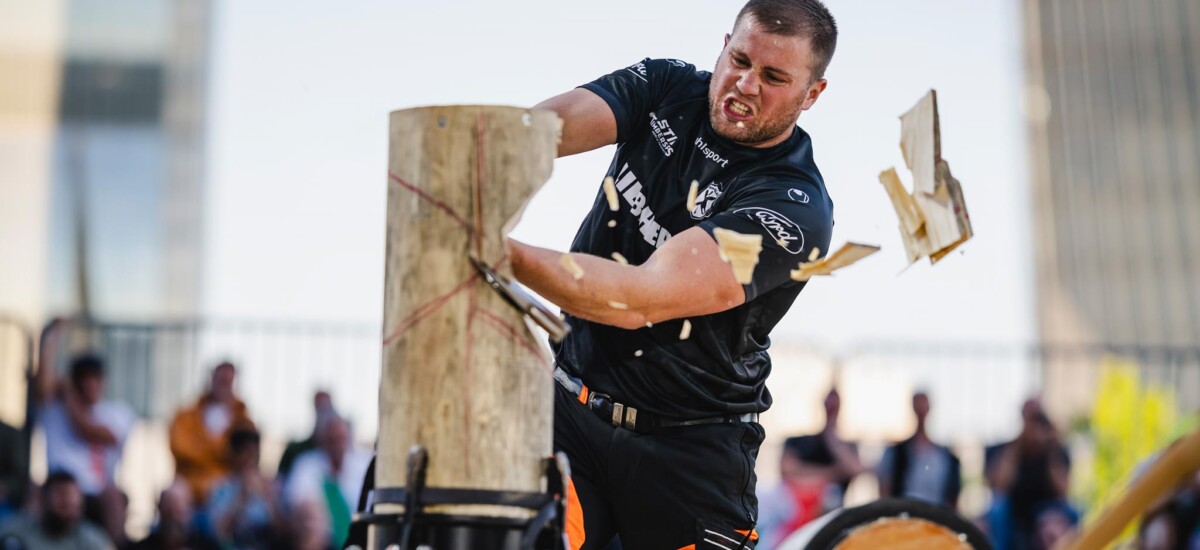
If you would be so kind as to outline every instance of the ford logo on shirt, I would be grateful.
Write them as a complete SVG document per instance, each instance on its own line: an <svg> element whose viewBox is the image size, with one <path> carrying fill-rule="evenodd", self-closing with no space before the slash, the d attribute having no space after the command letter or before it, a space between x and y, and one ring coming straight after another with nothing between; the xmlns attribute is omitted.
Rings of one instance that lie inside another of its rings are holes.
<svg viewBox="0 0 1200 550"><path fill-rule="evenodd" d="M799 254L804 246L804 236L798 225L779 213L769 209L760 207L749 207L740 209L734 211L735 214L740 213L757 222L765 228L776 244L783 248L791 254Z"/></svg>

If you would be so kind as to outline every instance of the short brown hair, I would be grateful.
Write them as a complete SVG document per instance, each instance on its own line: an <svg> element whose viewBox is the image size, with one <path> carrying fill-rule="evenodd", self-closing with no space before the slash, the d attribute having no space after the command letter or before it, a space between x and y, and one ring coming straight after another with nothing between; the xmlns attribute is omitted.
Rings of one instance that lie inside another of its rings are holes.
<svg viewBox="0 0 1200 550"><path fill-rule="evenodd" d="M836 21L821 0L749 0L739 13L735 21L735 28L744 16L751 15L763 28L766 33L788 36L803 36L809 38L813 56L811 68L813 80L822 79L836 49L837 33Z"/></svg>

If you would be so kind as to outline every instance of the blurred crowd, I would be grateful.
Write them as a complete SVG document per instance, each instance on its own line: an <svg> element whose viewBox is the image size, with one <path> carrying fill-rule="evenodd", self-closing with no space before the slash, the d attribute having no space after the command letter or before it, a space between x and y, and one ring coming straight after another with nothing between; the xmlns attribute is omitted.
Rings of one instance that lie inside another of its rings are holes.
<svg viewBox="0 0 1200 550"><path fill-rule="evenodd" d="M824 400L825 424L819 433L786 438L780 462L780 483L760 494L760 548L773 548L801 527L826 513L841 508L849 485L860 475L874 473L880 498L897 497L921 500L957 510L963 477L960 460L950 448L931 439L926 426L932 403L924 391L912 395L912 410L917 425L911 437L888 446L873 469L861 461L857 446L839 435L840 395L832 389ZM983 473L991 502L983 516L972 518L997 550L1048 550L1077 532L1082 512L1068 500L1071 458L1067 447L1037 398L1030 398L1021 406L1022 429L1015 439L986 448ZM1200 550L1200 471L1171 494L1152 506L1141 520L1135 547L1148 550Z"/></svg>
<svg viewBox="0 0 1200 550"><path fill-rule="evenodd" d="M318 391L314 397L315 421L310 437L289 443L272 476L262 466L260 435L245 403L235 394L236 366L226 361L214 367L204 393L175 413L169 425L169 447L175 463L175 479L159 493L156 518L147 536L132 540L126 531L127 496L114 477L137 416L127 404L105 398L105 364L99 356L83 355L72 359L65 377L54 373L52 350L45 350L35 379L36 419L44 434L48 476L38 488L28 478L27 451L20 431L5 426L0 435L0 550L147 550L286 549L319 550L342 547L373 454L354 445L350 424L338 414L328 393Z"/></svg>
<svg viewBox="0 0 1200 550"><path fill-rule="evenodd" d="M226 361L213 367L204 393L175 413L169 425L169 444L175 463L175 479L159 493L156 518L147 535L135 540L126 534L128 500L114 476L137 417L127 404L105 398L105 364L97 355L74 356L62 377L49 367L39 368L35 379L36 419L44 434L48 475L38 488L29 479L25 439L19 430L0 424L0 550L221 549L339 549L348 533L372 454L354 445L349 423L338 414L328 392L314 394L315 423L308 438L289 443L272 475L262 467L260 435L245 403L235 394L236 366ZM880 496L917 499L957 509L964 474L958 456L947 446L931 439L926 427L932 404L924 392L911 397L916 427L911 437L888 446L874 468L863 463L856 445L838 434L840 397L834 389L824 398L825 426L817 433L789 438L783 443L779 485L760 493L759 548L773 548L794 531L823 514L841 507L849 486L859 475L874 474ZM1071 455L1038 399L1028 399L1021 408L1022 428L1016 439L986 448L984 475L991 497L989 509L975 521L999 550L1047 550L1077 530L1081 512L1068 501ZM1152 550L1200 550L1200 473L1148 510L1140 525L1136 546ZM53 350L45 350L42 365L53 365Z"/></svg>

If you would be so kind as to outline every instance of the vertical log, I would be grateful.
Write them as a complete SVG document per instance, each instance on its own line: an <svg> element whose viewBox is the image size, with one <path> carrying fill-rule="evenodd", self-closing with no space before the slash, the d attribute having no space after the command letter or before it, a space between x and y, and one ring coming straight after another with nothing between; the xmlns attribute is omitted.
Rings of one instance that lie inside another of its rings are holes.
<svg viewBox="0 0 1200 550"><path fill-rule="evenodd" d="M417 443L429 450L428 488L462 488L537 492L543 490L543 460L552 453L552 370L549 352L515 310L481 280L467 258L475 256L510 278L503 239L534 192L549 178L561 128L554 112L507 107L449 106L401 110L391 113L390 122L383 364L381 380L379 442L376 475L376 487L404 487L408 448ZM526 517L527 511L495 506L457 505L428 508L429 512L483 516Z"/></svg>

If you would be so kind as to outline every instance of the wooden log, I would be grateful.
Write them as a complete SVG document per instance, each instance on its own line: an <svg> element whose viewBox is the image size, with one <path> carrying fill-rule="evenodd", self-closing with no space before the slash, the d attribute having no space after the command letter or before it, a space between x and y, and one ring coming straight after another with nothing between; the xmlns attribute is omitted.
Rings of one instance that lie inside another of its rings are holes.
<svg viewBox="0 0 1200 550"><path fill-rule="evenodd" d="M544 460L552 454L553 383L551 357L540 337L536 337L520 314L484 283L468 259L473 255L510 278L503 238L518 219L525 204L550 175L562 125L552 111L485 106L448 106L401 110L390 113L390 122L384 332L376 487L404 487L407 455L411 445L423 445L429 453L427 488L461 488L534 492L544 491ZM426 508L426 512L498 517L528 517L527 510L499 506L449 505Z"/></svg>
<svg viewBox="0 0 1200 550"><path fill-rule="evenodd" d="M1200 428L1182 437L1162 451L1158 458L1137 478L1132 480L1125 492L1105 509L1103 513L1088 525L1072 539L1061 541L1054 548L1064 550L1086 550L1104 548L1119 537L1129 523L1138 516L1147 512L1150 506L1170 491L1175 489L1180 480L1195 475L1200 467Z"/></svg>

